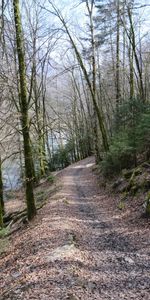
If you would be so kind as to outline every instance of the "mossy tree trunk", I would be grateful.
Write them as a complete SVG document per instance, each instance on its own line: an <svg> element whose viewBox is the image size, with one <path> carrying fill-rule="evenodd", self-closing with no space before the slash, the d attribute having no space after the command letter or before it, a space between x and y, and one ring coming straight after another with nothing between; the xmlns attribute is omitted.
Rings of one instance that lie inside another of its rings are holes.
<svg viewBox="0 0 150 300"><path fill-rule="evenodd" d="M26 80L25 59L24 54L23 39L22 28L20 11L19 4L19 0L13 0L14 19L15 23L16 37L17 53L18 57L19 69L19 73L20 83L19 81L20 89L20 103L21 119L22 129L24 148L25 167L26 185L26 195L27 209L28 219L31 220L36 214L36 210L34 198L33 187L32 165L32 154L30 142L29 130L28 109L27 91Z"/></svg>

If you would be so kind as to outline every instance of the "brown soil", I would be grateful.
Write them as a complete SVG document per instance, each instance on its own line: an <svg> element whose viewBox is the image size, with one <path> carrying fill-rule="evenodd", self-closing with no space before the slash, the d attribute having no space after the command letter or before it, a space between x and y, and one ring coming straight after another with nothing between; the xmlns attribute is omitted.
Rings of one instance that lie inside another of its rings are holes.
<svg viewBox="0 0 150 300"><path fill-rule="evenodd" d="M133 209L127 209L121 212L117 207L118 199L105 191L99 187L97 177L92 171L93 158L88 158L67 168L58 175L62 182L62 186L61 190L53 195L48 202L38 213L38 215L33 222L22 230L14 234L11 238L11 245L6 255L1 258L0 267L1 274L0 275L1 294L0 299L24 300L28 299L59 300L75 300L80 299L84 300L105 299L119 300L123 299L150 300L150 237L149 224L147 220L140 219L140 215L134 214Z"/></svg>

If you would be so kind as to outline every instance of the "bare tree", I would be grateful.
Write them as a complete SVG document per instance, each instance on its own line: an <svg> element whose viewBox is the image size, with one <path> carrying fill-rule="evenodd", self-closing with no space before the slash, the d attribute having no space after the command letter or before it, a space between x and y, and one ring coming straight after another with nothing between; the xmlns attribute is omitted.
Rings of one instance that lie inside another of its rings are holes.
<svg viewBox="0 0 150 300"><path fill-rule="evenodd" d="M19 4L19 0L14 0L13 3L14 15L16 34L16 39L17 49L18 59L19 69L20 83L19 81L20 87L20 100L21 120L23 137L24 145L25 170L26 178L25 177L26 182L26 195L27 207L28 219L31 220L36 214L36 210L33 191L33 179L32 174L33 176L32 169L33 164L32 159L32 153L31 149L29 131L28 110L27 92L25 66L25 60L23 46L23 37L20 12Z"/></svg>

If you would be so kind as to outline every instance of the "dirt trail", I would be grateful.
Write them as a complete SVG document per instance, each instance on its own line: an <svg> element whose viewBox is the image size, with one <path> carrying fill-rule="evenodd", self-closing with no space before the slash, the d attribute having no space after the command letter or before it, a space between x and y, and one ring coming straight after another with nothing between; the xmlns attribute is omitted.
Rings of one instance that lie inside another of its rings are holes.
<svg viewBox="0 0 150 300"><path fill-rule="evenodd" d="M94 158L89 158L69 167L60 173L62 184L61 190L53 196L48 203L39 213L35 221L20 233L16 234L13 238L11 250L5 258L1 259L0 267L1 273L0 277L1 291L0 299L20 299L24 300L28 299L59 300L75 300L80 299L84 300L105 299L119 300L123 299L150 300L150 232L148 228L134 225L124 221L122 215L116 208L116 200L106 195L104 191L100 190L95 176L91 170L91 166L94 162Z"/></svg>

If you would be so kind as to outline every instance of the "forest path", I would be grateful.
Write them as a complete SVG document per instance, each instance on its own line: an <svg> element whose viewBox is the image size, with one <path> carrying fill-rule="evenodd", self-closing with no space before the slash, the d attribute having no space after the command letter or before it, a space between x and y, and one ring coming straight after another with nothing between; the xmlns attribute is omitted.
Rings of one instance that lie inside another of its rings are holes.
<svg viewBox="0 0 150 300"><path fill-rule="evenodd" d="M91 157L72 165L60 172L59 178L61 179L62 185L61 190L55 194L45 206L40 210L38 215L34 222L20 233L13 237L13 242L11 252L1 260L0 269L2 275L0 279L1 289L1 294L0 299L15 300L15 299L72 300L91 300L98 299L103 300L110 299L119 300L123 299L150 300L150 247L149 247L150 233L148 229L135 226L124 221L122 217L122 213L118 211L116 201L113 197L109 197L103 190L98 187L97 179L90 167L94 164L94 158Z"/></svg>

